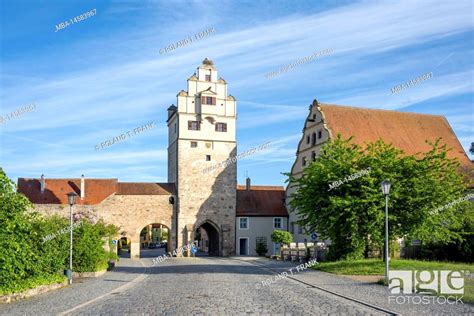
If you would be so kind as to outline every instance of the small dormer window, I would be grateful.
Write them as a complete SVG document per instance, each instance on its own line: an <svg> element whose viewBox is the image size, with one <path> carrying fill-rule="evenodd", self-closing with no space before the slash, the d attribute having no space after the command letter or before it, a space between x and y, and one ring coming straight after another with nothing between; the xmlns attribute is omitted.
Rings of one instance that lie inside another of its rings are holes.
<svg viewBox="0 0 474 316"><path fill-rule="evenodd" d="M201 99L202 104L211 105L216 105L216 98L214 97L206 96L202 96Z"/></svg>
<svg viewBox="0 0 474 316"><path fill-rule="evenodd" d="M205 81L210 82L211 80L211 75L205 75Z"/></svg>

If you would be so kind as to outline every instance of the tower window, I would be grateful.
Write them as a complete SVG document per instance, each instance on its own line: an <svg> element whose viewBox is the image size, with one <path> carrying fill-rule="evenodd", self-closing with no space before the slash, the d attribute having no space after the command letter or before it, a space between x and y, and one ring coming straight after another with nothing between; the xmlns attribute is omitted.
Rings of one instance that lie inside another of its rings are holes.
<svg viewBox="0 0 474 316"><path fill-rule="evenodd" d="M310 142L310 137L308 134L306 138L306 143L309 144Z"/></svg>
<svg viewBox="0 0 474 316"><path fill-rule="evenodd" d="M216 123L215 127L215 131L222 132L227 132L227 124L225 123Z"/></svg>
<svg viewBox="0 0 474 316"><path fill-rule="evenodd" d="M312 144L313 146L316 145L316 133L312 133Z"/></svg>
<svg viewBox="0 0 474 316"><path fill-rule="evenodd" d="M201 99L202 104L211 105L216 105L216 98L214 97L206 96L202 96Z"/></svg>
<svg viewBox="0 0 474 316"><path fill-rule="evenodd" d="M322 130L319 130L318 133L318 139L321 139L322 137Z"/></svg>
<svg viewBox="0 0 474 316"><path fill-rule="evenodd" d="M177 126L175 122L174 127L174 131L176 134L177 128Z"/></svg>
<svg viewBox="0 0 474 316"><path fill-rule="evenodd" d="M304 158L303 156L302 161L302 166L306 166L307 161L305 156Z"/></svg>
<svg viewBox="0 0 474 316"><path fill-rule="evenodd" d="M191 141L191 148L196 148L198 144L197 143L196 141Z"/></svg>
<svg viewBox="0 0 474 316"><path fill-rule="evenodd" d="M206 155L206 161L211 161L211 155Z"/></svg>
<svg viewBox="0 0 474 316"><path fill-rule="evenodd" d="M200 130L200 122L198 121L188 121L188 130Z"/></svg>
<svg viewBox="0 0 474 316"><path fill-rule="evenodd" d="M311 160L314 161L316 160L316 155L314 151L313 151L311 155Z"/></svg>
<svg viewBox="0 0 474 316"><path fill-rule="evenodd" d="M316 114L313 114L313 118L312 116L313 120L316 120Z"/></svg>
<svg viewBox="0 0 474 316"><path fill-rule="evenodd" d="M210 82L211 80L211 75L205 75L205 81L206 81Z"/></svg>

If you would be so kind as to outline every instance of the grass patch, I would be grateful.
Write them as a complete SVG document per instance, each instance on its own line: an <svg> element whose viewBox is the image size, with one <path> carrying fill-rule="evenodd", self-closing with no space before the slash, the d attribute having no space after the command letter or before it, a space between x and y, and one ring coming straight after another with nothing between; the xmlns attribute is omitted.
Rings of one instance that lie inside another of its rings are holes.
<svg viewBox="0 0 474 316"><path fill-rule="evenodd" d="M385 265L383 261L379 259L362 259L360 260L337 261L333 262L321 262L317 265L313 266L312 269L319 270L335 274L350 275L384 275L385 271ZM395 259L390 261L389 268L395 270L466 270L474 273L474 264L457 263L449 262L430 261L410 260Z"/></svg>
<svg viewBox="0 0 474 316"><path fill-rule="evenodd" d="M379 259L363 259L359 260L355 260L328 262L321 262L317 265L311 266L312 269L340 275L378 275L383 276L385 273L385 265L383 261ZM448 262L432 261L394 259L390 261L389 268L392 270L425 270L429 271L436 270L461 270L468 271L472 274L474 274L474 264ZM474 279L466 277L465 280L463 302L474 303ZM383 284L383 281L379 281L378 284Z"/></svg>

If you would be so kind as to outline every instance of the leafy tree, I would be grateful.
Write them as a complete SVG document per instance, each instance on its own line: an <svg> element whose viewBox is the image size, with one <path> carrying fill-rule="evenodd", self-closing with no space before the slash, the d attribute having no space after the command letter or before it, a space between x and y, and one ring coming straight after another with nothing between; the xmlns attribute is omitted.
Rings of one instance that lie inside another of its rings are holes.
<svg viewBox="0 0 474 316"><path fill-rule="evenodd" d="M271 235L271 240L276 243L285 244L290 244L292 241L292 236L290 232L279 230L274 230L272 234Z"/></svg>
<svg viewBox="0 0 474 316"><path fill-rule="evenodd" d="M323 239L330 239L332 243L328 259L352 259L366 257L370 249L383 249L384 241L384 200L379 183L388 178L392 184L389 200L389 238L393 240L398 237L417 238L428 242L433 241L444 244L462 240L462 235L457 231L466 219L466 202L458 204L454 207L439 208L462 197L468 187L459 172L460 165L458 161L447 157L448 149L437 141L431 145L431 150L425 153L412 156L406 154L401 150L380 140L362 147L352 142L352 138L344 139L339 135L336 139L331 140L323 146L320 156L306 168L300 178L295 178L288 174L291 187L295 186L296 192L292 194L290 207L300 215L300 224L313 231L318 231Z"/></svg>

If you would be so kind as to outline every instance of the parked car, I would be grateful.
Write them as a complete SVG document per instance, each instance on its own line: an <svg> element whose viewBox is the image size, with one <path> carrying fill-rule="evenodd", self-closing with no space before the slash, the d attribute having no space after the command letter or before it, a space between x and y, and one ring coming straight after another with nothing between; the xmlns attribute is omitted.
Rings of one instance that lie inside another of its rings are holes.
<svg viewBox="0 0 474 316"><path fill-rule="evenodd" d="M167 246L167 242L165 241L166 242L161 242L160 244L160 248L166 248Z"/></svg>
<svg viewBox="0 0 474 316"><path fill-rule="evenodd" d="M156 249L160 247L158 243L150 243L148 247L150 249Z"/></svg>

